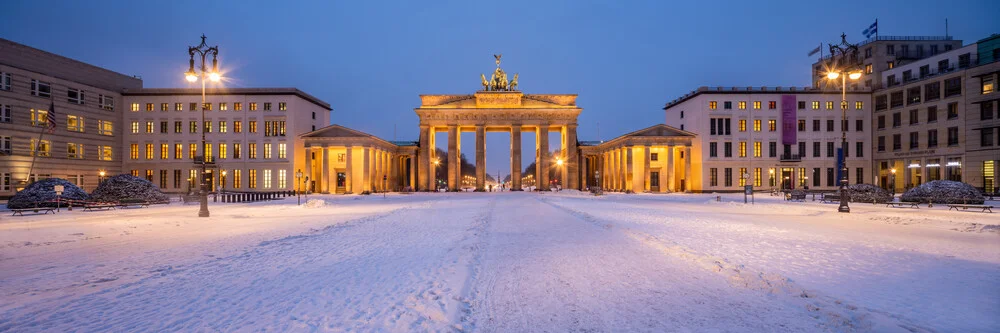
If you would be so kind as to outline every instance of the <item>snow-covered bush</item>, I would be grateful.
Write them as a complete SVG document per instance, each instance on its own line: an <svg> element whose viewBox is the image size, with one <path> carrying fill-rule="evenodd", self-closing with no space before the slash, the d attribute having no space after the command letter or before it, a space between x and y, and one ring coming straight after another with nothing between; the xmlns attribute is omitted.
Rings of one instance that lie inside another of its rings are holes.
<svg viewBox="0 0 1000 333"><path fill-rule="evenodd" d="M871 184L855 184L848 186L850 202L864 202L868 203L875 202L880 202L880 203L892 201L893 195L886 190Z"/></svg>
<svg viewBox="0 0 1000 333"><path fill-rule="evenodd" d="M55 184L64 186L64 191L61 196L62 199L77 200L86 200L90 197L86 192L67 180L58 178L49 178L32 183L23 190L15 194L7 203L7 208L11 209L30 208L39 207L56 206L55 202L48 202L58 199L54 189Z"/></svg>
<svg viewBox="0 0 1000 333"><path fill-rule="evenodd" d="M929 202L947 204L983 204L985 200L982 194L979 190L968 184L960 182L945 180L932 181L906 191L901 197L901 201L914 202Z"/></svg>
<svg viewBox="0 0 1000 333"><path fill-rule="evenodd" d="M91 198L96 201L112 202L127 201L143 201L152 202L167 201L170 199L156 185L145 179L126 174L114 176L108 178L98 186L92 194Z"/></svg>

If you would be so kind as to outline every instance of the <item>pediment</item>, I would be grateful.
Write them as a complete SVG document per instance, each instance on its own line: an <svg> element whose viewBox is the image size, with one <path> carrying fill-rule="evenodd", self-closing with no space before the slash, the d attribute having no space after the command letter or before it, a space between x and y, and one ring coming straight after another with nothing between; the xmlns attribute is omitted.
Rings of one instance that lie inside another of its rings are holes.
<svg viewBox="0 0 1000 333"><path fill-rule="evenodd" d="M623 136L640 137L654 137L677 136L695 136L694 133L689 132L685 131L663 124L659 124L640 130L625 135Z"/></svg>
<svg viewBox="0 0 1000 333"><path fill-rule="evenodd" d="M339 125L334 124L302 135L303 138L326 138L349 137L374 137L373 135L352 129Z"/></svg>

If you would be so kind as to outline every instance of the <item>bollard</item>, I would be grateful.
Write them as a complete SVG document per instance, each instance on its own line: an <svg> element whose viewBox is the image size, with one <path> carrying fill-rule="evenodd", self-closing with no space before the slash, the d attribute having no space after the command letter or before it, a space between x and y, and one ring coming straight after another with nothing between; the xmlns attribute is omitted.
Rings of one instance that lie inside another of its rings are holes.
<svg viewBox="0 0 1000 333"><path fill-rule="evenodd" d="M717 196L716 199L717 202L721 202L721 196Z"/></svg>

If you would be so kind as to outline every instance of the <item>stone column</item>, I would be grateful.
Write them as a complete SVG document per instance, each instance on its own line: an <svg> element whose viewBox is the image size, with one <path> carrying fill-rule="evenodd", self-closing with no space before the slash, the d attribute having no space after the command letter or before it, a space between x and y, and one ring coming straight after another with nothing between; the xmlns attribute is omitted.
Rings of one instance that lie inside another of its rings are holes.
<svg viewBox="0 0 1000 333"><path fill-rule="evenodd" d="M663 167L660 169L659 176L659 192L661 193L669 191L669 189L667 186L668 182L667 173L669 166L667 167Z"/></svg>
<svg viewBox="0 0 1000 333"><path fill-rule="evenodd" d="M321 175L321 193L330 193L329 185L330 173L329 158L328 147L324 145L321 149L322 153L322 158L321 162L322 166Z"/></svg>
<svg viewBox="0 0 1000 333"><path fill-rule="evenodd" d="M633 158L633 147L629 146L625 148L626 160L626 171L625 175L626 183L626 189L629 190L641 192L641 189L639 189L635 186L636 176L634 173L634 168L635 164Z"/></svg>
<svg viewBox="0 0 1000 333"><path fill-rule="evenodd" d="M476 191L485 191L486 167L486 156L485 152L486 148L485 137L485 125L476 125L476 134L475 138L476 142L476 172L475 170L476 178Z"/></svg>
<svg viewBox="0 0 1000 333"><path fill-rule="evenodd" d="M618 148L617 152L619 155L619 188L622 192L627 189L626 180L627 182L627 160L624 146L620 148Z"/></svg>
<svg viewBox="0 0 1000 333"><path fill-rule="evenodd" d="M671 145L666 147L666 167L661 170L665 171L667 180L667 184L660 184L662 185L666 185L669 191L674 192L678 190L676 184L676 177L675 173L676 169L675 162L675 151L674 146Z"/></svg>
<svg viewBox="0 0 1000 333"><path fill-rule="evenodd" d="M521 124L515 124L511 126L510 134L511 138L510 140L511 144L511 178L512 184L511 191L522 191L521 176L521 155L522 144L521 137Z"/></svg>
<svg viewBox="0 0 1000 333"><path fill-rule="evenodd" d="M347 146L346 149L345 165L346 163L345 172L346 176L345 185L345 192L350 193L354 193L353 182L354 173L353 164L353 155L351 146Z"/></svg>
<svg viewBox="0 0 1000 333"><path fill-rule="evenodd" d="M543 191L549 191L549 185L548 171L549 165L549 137L549 130L547 125L539 125L536 132L536 136L538 151L538 156L536 160L536 185L538 190Z"/></svg>
<svg viewBox="0 0 1000 333"><path fill-rule="evenodd" d="M684 172L685 186L685 192L691 192L693 188L693 183L694 179L692 173L692 167L691 146L684 146L684 156L685 168Z"/></svg>
<svg viewBox="0 0 1000 333"><path fill-rule="evenodd" d="M460 144L459 139L460 131L458 126L454 125L448 125L448 174L447 176L448 186L449 191L457 191L460 187L461 174L459 169L461 165L460 160Z"/></svg>
<svg viewBox="0 0 1000 333"><path fill-rule="evenodd" d="M433 150L431 146L430 133L431 131L429 126L421 125L420 129L418 147L418 157L420 168L425 171L416 175L417 183L411 183L415 190L420 191L429 190L432 188L433 180L433 171L431 159L431 151ZM411 171L416 173L416 168L412 168Z"/></svg>
<svg viewBox="0 0 1000 333"><path fill-rule="evenodd" d="M360 184L359 193L365 191L371 191L371 182L370 184L371 176L371 149L368 147L363 147L363 161L362 172L363 184Z"/></svg>
<svg viewBox="0 0 1000 333"><path fill-rule="evenodd" d="M566 187L572 189L583 190L584 186L580 178L581 168L585 168L585 165L581 165L581 158L577 157L579 153L577 145L577 124L571 124L566 126L566 143L564 147L568 163L566 167L566 172L567 176Z"/></svg>
<svg viewBox="0 0 1000 333"><path fill-rule="evenodd" d="M313 161L312 156L313 152L310 146L306 146L305 153L305 161L303 177L300 179L296 179L296 188L300 191L308 191L310 190L309 186L310 182L306 181L305 177L309 177L309 179L315 179L315 175L313 175L312 170L312 163Z"/></svg>
<svg viewBox="0 0 1000 333"><path fill-rule="evenodd" d="M415 191L417 187L415 179L417 172L416 156L407 156L409 163L409 174L405 176L409 177L409 186Z"/></svg>
<svg viewBox="0 0 1000 333"><path fill-rule="evenodd" d="M651 190L651 173L650 166L651 162L650 160L651 156L650 147L651 146L647 145L644 148L643 174L643 191L650 192Z"/></svg>

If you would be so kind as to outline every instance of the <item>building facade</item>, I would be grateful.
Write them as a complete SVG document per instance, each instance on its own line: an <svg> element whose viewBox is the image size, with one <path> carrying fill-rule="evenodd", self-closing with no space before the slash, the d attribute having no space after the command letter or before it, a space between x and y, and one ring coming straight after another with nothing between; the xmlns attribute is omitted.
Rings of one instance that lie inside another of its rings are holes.
<svg viewBox="0 0 1000 333"><path fill-rule="evenodd" d="M962 40L955 40L950 36L877 36L858 43L860 61L862 68L862 76L857 82L850 85L856 89L879 89L885 85L884 77L881 73L920 59L951 51L962 46ZM830 70L827 65L832 56L828 54L812 65L812 74L811 81L815 89L828 87L826 76ZM826 52L827 46L821 44L821 48ZM836 64L838 59L834 59Z"/></svg>
<svg viewBox="0 0 1000 333"><path fill-rule="evenodd" d="M965 142L966 152L965 156L967 183L983 189L987 192L1000 193L1000 181L998 171L1000 164L1000 93L997 86L1000 81L1000 35L994 35L977 42L976 61L965 72L964 80L966 89L965 98Z"/></svg>
<svg viewBox="0 0 1000 333"><path fill-rule="evenodd" d="M122 171L122 90L142 88L142 81L134 77L118 73L6 40L0 38L0 198L10 197L19 189L36 180L53 177L64 178L89 191L97 187L101 170L110 176Z"/></svg>
<svg viewBox="0 0 1000 333"><path fill-rule="evenodd" d="M211 190L248 191L272 191L296 189L295 174L306 167L305 150L300 134L310 132L329 124L331 107L327 103L294 88L223 88L207 90L204 121L201 113L202 92L200 88L182 88L178 89L143 89L129 90L124 93L123 127L123 171L151 181L167 193L184 193L197 190L200 165L195 162L204 157L210 167L206 175ZM201 130L205 130L206 144L203 150L201 144Z"/></svg>
<svg viewBox="0 0 1000 333"><path fill-rule="evenodd" d="M701 87L669 103L665 106L666 124L695 134L691 149L693 190L711 192L742 191L747 184L758 190L777 188L792 189L797 188L834 189L839 186L840 172L838 165L841 146L842 129L846 128L847 149L844 153L848 170L847 177L850 184L871 182L871 128L870 93L850 88L847 94L846 122L842 117L841 92L808 88L755 87Z"/></svg>

